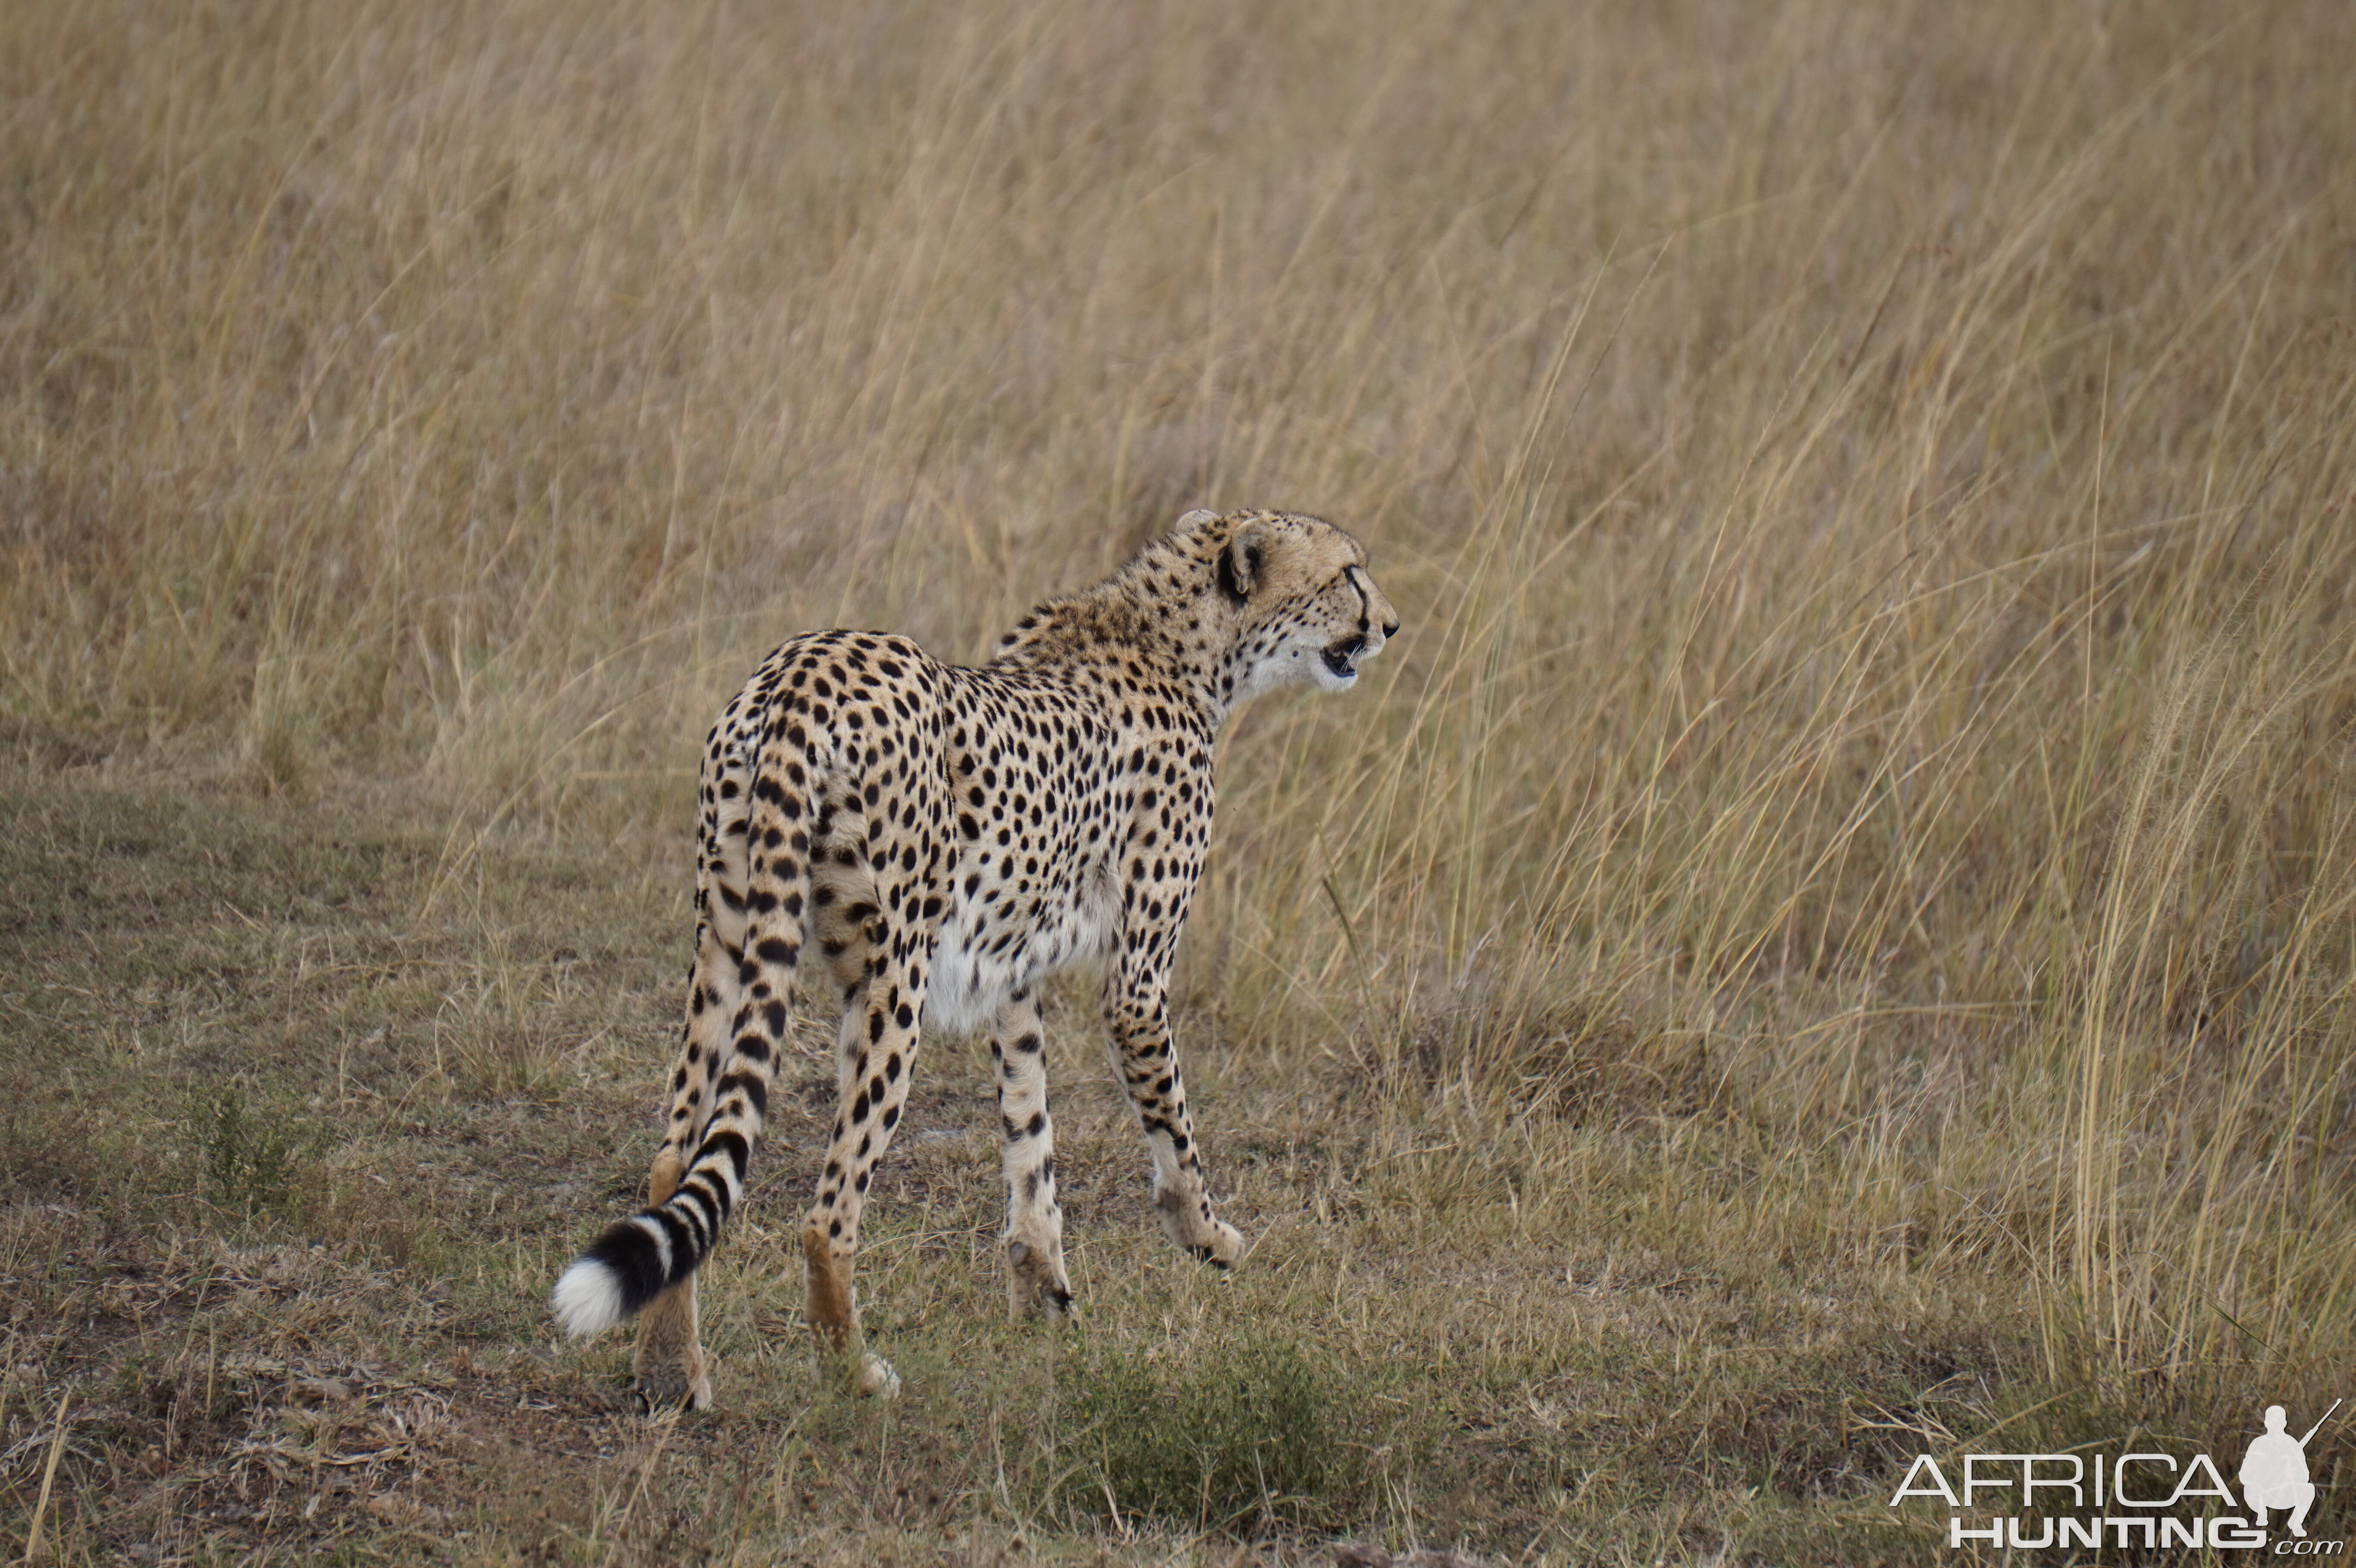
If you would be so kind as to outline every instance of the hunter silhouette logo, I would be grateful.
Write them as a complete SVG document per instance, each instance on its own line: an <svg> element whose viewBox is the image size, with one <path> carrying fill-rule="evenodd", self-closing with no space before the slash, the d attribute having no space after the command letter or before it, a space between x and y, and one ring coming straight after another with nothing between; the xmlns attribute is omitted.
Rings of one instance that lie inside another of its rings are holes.
<svg viewBox="0 0 2356 1568"><path fill-rule="evenodd" d="M2289 1510L2288 1528L2295 1538L2306 1537L2305 1522L2317 1491L2310 1478L2304 1448L2342 1402L2338 1400L2304 1436L2294 1438L2286 1433L2286 1411L2282 1405L2269 1405L2264 1413L2265 1432L2252 1441L2238 1471L2245 1501L2256 1527L2265 1529L2269 1510Z"/></svg>
<svg viewBox="0 0 2356 1568"><path fill-rule="evenodd" d="M1890 1509L1933 1498L1947 1507L1947 1546L1954 1551L1976 1546L2007 1551L2116 1547L2123 1552L2255 1551L2277 1557L2339 1557L2347 1553L2348 1541L2308 1540L2308 1520L2320 1489L2311 1477L2308 1446L2344 1403L2336 1401L2303 1436L2290 1434L2285 1406L2265 1408L2264 1431L2248 1443L2234 1485L2210 1455L2148 1450L2113 1453L2098 1444L2059 1453L1976 1452L1948 1456L1946 1470L1932 1454L1917 1454L1890 1500ZM2281 1516L2288 1536L2269 1541L2269 1514Z"/></svg>

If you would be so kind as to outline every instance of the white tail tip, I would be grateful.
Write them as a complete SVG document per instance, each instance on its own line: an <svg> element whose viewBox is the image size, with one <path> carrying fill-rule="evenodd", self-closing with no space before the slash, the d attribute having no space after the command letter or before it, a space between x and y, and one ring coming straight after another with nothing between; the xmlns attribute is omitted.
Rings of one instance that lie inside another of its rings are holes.
<svg viewBox="0 0 2356 1568"><path fill-rule="evenodd" d="M594 1336L622 1322L625 1316L620 1290L611 1270L598 1259L584 1258L573 1263L561 1277L552 1292L552 1306L565 1332L577 1339Z"/></svg>

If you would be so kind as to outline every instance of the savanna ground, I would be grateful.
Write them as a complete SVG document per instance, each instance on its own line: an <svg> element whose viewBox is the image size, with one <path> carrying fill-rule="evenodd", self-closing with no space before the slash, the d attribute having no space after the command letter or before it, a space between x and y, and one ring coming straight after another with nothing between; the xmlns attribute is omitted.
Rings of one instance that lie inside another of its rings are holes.
<svg viewBox="0 0 2356 1568"><path fill-rule="evenodd" d="M155 0L0 8L0 1550L66 1563L1289 1560L1339 1540L1561 1562L1901 1562L1944 1557L1944 1509L1885 1506L1912 1454L2158 1443L2237 1456L2270 1399L2307 1424L2356 1360L2356 799L2345 786L2356 700L2356 14L2332 0L2239 9L2184 3L1120 5ZM969 658L1037 596L1086 583L1194 504L1292 506L1360 531L1407 629L1350 699L1264 700L1226 738L1217 848L1181 968L1182 1040L1215 1179L1258 1249L1222 1282L1148 1233L1140 1150L1102 1067L1086 988L1058 993L1052 1051L1079 1322L1054 1334L1004 1326L991 1116L975 1050L936 1040L872 1210L862 1296L905 1397L847 1402L808 1353L792 1237L827 1116L820 1019L705 1290L721 1412L649 1424L625 1406L626 1345L554 1340L545 1290L644 1179L687 959L691 767L703 726L759 654L796 628L873 624ZM2338 1422L2313 1443L2324 1535L2346 1534Z"/></svg>

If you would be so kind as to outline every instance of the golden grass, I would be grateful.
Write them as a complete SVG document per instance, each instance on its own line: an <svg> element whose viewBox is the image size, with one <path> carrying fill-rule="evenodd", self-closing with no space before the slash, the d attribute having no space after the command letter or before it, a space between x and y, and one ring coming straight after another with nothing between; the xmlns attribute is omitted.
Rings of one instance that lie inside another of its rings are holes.
<svg viewBox="0 0 2356 1568"><path fill-rule="evenodd" d="M480 935L438 1004L432 1095L494 1102L609 1070L655 1083L659 1042L559 1040L562 990L471 909L537 843L600 867L677 865L701 731L759 653L796 628L873 624L972 657L1033 599L1090 581L1188 505L1287 505L1358 530L1407 629L1352 699L1264 702L1230 732L1213 878L1189 938L1186 984L1214 1166L1249 1125L1333 1155L1298 1191L1333 1235L1447 1268L1537 1255L1610 1279L1616 1248L1777 1300L1826 1275L1892 1333L1930 1293L2018 1350L1974 1408L1988 1423L2061 1399L2053 1432L2240 1433L2253 1402L2321 1388L2352 1356L2356 820L2344 783L2356 700L2356 208L2351 15L2321 0L2232 16L2201 5L1419 7L572 5L261 2L0 12L0 712L36 768L194 776L279 795L330 838L370 800L428 837L404 919ZM1641 1484L1630 1507L1697 1554L1696 1525ZM1415 1532L1414 1487L1397 1481L1381 1517ZM1831 1491L1878 1512L1875 1471Z"/></svg>

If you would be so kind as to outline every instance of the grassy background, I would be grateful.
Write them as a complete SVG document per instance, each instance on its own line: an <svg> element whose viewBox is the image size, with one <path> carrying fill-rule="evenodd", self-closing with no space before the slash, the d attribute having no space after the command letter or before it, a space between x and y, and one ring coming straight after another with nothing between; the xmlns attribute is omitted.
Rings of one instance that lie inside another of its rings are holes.
<svg viewBox="0 0 2356 1568"><path fill-rule="evenodd" d="M0 1551L39 1527L60 1559L741 1560L1286 1553L1334 1535L1590 1561L1928 1560L1933 1537L1883 1507L1905 1456L1994 1431L2015 1450L2147 1435L2235 1454L2266 1400L2319 1411L2356 1353L2351 720L2356 716L2356 112L2343 88L2356 16L2326 0L2231 13L2192 3L1489 6L491 5L182 1L0 9L0 1044L8 1148L0 1245ZM1057 1001L1058 1104L1083 1328L1043 1340L999 1323L992 1151L972 1052L939 1041L880 1189L864 1294L910 1396L886 1410L841 1405L809 1371L787 1239L823 1126L821 1024L709 1291L723 1415L651 1428L618 1412L619 1345L556 1346L541 1301L556 1268L642 1178L686 954L692 761L709 716L766 646L809 625L885 625L970 657L1038 596L1087 582L1189 505L1293 506L1356 528L1407 627L1351 699L1266 701L1229 732L1217 849L1183 965L1183 1029L1215 1179L1260 1250L1221 1287L1147 1235L1138 1165L1077 988Z"/></svg>

